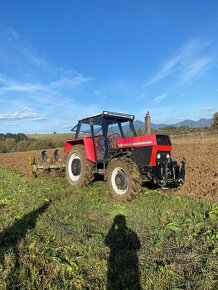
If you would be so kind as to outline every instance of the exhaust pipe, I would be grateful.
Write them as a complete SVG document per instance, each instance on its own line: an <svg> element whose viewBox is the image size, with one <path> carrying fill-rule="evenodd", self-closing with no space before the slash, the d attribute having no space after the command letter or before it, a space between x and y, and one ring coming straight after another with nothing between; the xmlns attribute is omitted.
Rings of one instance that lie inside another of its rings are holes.
<svg viewBox="0 0 218 290"><path fill-rule="evenodd" d="M151 118L149 113L148 111L145 117L145 134L149 134L147 135L151 134Z"/></svg>

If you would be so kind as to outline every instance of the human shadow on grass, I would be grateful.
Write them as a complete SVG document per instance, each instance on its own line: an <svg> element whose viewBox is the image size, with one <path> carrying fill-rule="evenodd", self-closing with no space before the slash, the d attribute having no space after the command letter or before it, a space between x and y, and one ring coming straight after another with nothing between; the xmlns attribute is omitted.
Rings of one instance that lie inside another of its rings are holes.
<svg viewBox="0 0 218 290"><path fill-rule="evenodd" d="M107 286L107 290L119 290L126 289L137 290L141 289L140 278L140 273L139 269L137 252L141 247L139 238L136 233L127 227L126 222L125 216L121 215L117 215L114 219L113 223L105 239L105 243L110 249L110 255L108 261Z"/></svg>
<svg viewBox="0 0 218 290"><path fill-rule="evenodd" d="M12 251L14 255L15 259L14 266L10 270L10 272L7 277L7 281L6 290L18 289L22 288L21 284L19 280L20 260L20 255L18 246L20 241L24 238L29 231L34 229L37 221L37 218L46 211L46 209L50 206L50 202L46 202L45 204L33 211L23 216L23 218L15 221L13 225L9 227L0 233L0 264L4 265L4 257L7 251Z"/></svg>

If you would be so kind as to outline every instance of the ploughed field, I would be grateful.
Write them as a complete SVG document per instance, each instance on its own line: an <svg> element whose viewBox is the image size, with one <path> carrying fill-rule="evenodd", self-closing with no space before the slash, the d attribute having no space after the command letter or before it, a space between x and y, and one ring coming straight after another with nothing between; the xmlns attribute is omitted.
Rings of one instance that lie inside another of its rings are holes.
<svg viewBox="0 0 218 290"><path fill-rule="evenodd" d="M173 158L179 161L185 158L186 160L186 180L184 185L176 192L178 193L196 196L200 198L206 198L212 200L218 200L218 135L214 136L193 136L175 137L171 139L174 147L173 154ZM29 164L29 156L39 157L41 151L32 151L30 152L22 152L6 153L0 154L0 167L9 168L25 174L31 174L31 168ZM63 149L60 149L59 154L63 161L64 158ZM48 151L49 156L53 156L54 149L49 149Z"/></svg>
<svg viewBox="0 0 218 290"><path fill-rule="evenodd" d="M32 171L32 167L30 164L34 157L35 157L36 161L36 164L38 161L41 165L43 162L41 158L41 154L42 150L37 150L35 151L20 152L2 153L0 155L0 167L12 169L24 174L31 175ZM47 153L51 163L59 163L54 159L53 154L55 150L56 149L47 149L46 151ZM62 162L65 157L63 152L63 148L59 148L59 154L61 159L63 159L59 161Z"/></svg>
<svg viewBox="0 0 218 290"><path fill-rule="evenodd" d="M185 157L186 161L186 179L185 183L182 187L178 192L181 193L196 196L200 198L205 198L213 200L218 200L218 135L214 136L202 136L188 137L190 136L182 137L177 137L172 140L174 147L173 155L178 161Z"/></svg>

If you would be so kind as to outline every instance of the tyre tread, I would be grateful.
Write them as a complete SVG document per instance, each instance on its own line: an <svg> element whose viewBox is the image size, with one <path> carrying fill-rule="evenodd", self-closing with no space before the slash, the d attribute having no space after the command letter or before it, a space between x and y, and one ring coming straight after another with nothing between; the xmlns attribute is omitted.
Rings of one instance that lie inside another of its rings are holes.
<svg viewBox="0 0 218 290"><path fill-rule="evenodd" d="M138 169L137 164L128 157L117 157L119 158L115 158L108 164L106 177L107 179L108 185L112 194L114 198L119 200L128 201L135 199L140 193L141 187L141 178L140 173ZM123 195L118 195L113 189L111 183L110 177L112 172L115 167L120 166L121 168L122 164L124 166L125 170L130 178L129 183L129 188L127 192Z"/></svg>
<svg viewBox="0 0 218 290"><path fill-rule="evenodd" d="M69 153L66 162L66 175L70 183L71 184L77 187L84 187L90 185L93 181L95 176L94 173L94 163L90 162L92 161L87 160L85 150L84 145L80 144L76 145L75 144ZM78 182L74 184L70 179L68 175L67 168L68 160L72 152L76 152L79 153L81 162L82 163L83 161L84 165L84 172L79 181L80 182Z"/></svg>

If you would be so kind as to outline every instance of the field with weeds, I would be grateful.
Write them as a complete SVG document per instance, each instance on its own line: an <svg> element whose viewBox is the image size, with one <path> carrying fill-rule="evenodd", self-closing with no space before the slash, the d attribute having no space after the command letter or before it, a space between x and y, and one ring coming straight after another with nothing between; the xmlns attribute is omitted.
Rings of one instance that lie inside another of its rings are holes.
<svg viewBox="0 0 218 290"><path fill-rule="evenodd" d="M33 179L7 169L0 169L0 289L133 289L218 289L218 204L214 202L202 201L186 196L178 196L172 193L162 193L158 191L144 190L138 199L130 203L122 203L112 200L105 183L98 181L88 188L76 191L70 187L65 179L56 177L49 177L42 179Z"/></svg>
<svg viewBox="0 0 218 290"><path fill-rule="evenodd" d="M73 133L57 133L55 134L27 134L28 137L32 139L39 140L45 140L50 139L55 142L62 142L64 144L65 141L69 139L72 139L74 135Z"/></svg>

